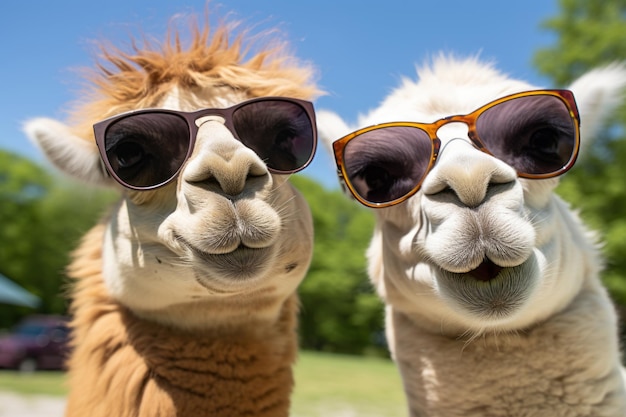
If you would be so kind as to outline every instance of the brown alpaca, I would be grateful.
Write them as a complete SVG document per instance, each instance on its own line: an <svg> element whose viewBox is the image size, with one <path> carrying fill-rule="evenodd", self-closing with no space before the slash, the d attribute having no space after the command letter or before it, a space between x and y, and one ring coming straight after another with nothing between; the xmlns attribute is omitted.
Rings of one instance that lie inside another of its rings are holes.
<svg viewBox="0 0 626 417"><path fill-rule="evenodd" d="M288 416L293 383L292 368L297 353L297 287L305 275L312 255L313 233L309 206L287 181L288 175L266 165L266 160L243 144L243 133L233 132L222 109L256 97L288 97L307 100L317 93L310 80L310 69L290 63L281 46L273 46L244 61L241 35L231 42L226 29L220 26L210 38L208 24L203 30L193 26L191 47L182 49L178 33L170 34L160 49L135 47L132 53L107 50L97 73L91 77L94 87L89 101L78 108L71 128L51 119L36 119L26 124L26 132L36 141L53 163L68 173L92 183L118 185L105 170L90 126L99 121L130 110L156 108L190 112L210 109L194 122L197 127L193 149L177 174L169 182L149 190L122 188L122 198L110 215L86 234L68 270L75 283L72 290L73 352L69 362L69 394L66 413L67 417L184 416ZM315 122L309 110L307 126L312 155L315 145ZM257 115L269 106L255 108L254 131L274 113ZM154 148L147 147L139 160L147 161ZM297 103L288 101L287 108L303 110ZM128 153L118 158L127 164ZM125 185L137 186L133 177Z"/></svg>

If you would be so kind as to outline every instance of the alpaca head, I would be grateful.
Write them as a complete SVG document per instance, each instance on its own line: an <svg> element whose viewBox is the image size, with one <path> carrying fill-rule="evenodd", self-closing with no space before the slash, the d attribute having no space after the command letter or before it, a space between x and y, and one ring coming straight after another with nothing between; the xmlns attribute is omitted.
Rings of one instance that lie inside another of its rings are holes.
<svg viewBox="0 0 626 417"><path fill-rule="evenodd" d="M363 129L334 143L335 156L353 194L363 203L376 208L377 226L369 251L370 274L378 291L392 308L424 317L423 323L439 331L479 333L483 331L519 329L562 309L579 290L585 277L599 268L593 248L577 225L577 219L553 193L559 175L574 163L579 136L583 144L591 139L603 117L615 104L620 90L626 83L626 69L617 65L587 74L571 86L577 105L568 92L551 90L536 94L537 87L506 77L491 66L473 59L461 60L441 57L429 68L422 69L418 83L407 80L376 109L359 119L359 127L391 122L420 122L425 124L398 123ZM318 121L323 138L335 140L351 131L336 115L320 111ZM578 136L578 111L583 122Z"/></svg>
<svg viewBox="0 0 626 417"><path fill-rule="evenodd" d="M279 304L294 290L304 276L312 255L312 222L307 204L287 180L290 173L305 167L315 151L315 120L309 100L316 92L309 67L296 65L277 43L251 56L240 35L233 40L224 26L210 33L207 25L203 30L192 24L190 47L185 48L178 32L172 32L158 49L147 43L129 53L103 47L103 58L90 79L94 85L86 100L78 106L70 125L44 118L29 120L24 129L55 165L66 172L89 183L117 186L124 196L108 220L102 255L104 281L111 295L138 314L187 326L196 325L186 307L206 312L212 324L276 314ZM198 323L207 322L198 312Z"/></svg>

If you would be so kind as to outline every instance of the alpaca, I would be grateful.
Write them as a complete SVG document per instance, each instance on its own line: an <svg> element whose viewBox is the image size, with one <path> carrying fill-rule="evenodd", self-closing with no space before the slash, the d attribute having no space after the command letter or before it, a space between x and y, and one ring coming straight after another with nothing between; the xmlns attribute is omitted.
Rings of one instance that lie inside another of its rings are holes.
<svg viewBox="0 0 626 417"><path fill-rule="evenodd" d="M618 344L616 311L598 276L602 266L595 237L561 198L553 193L559 176L574 164L579 137L587 147L607 114L619 103L622 88L626 85L626 67L616 64L587 73L571 85L582 121L579 132L576 105L569 91L519 93L537 89L528 83L511 79L477 58L462 59L443 55L419 71L419 81L406 80L374 110L360 118L359 126L395 121L437 122L430 124L390 123L362 129L332 143L340 178L355 198L375 210L376 226L367 255L371 282L386 305L386 333L391 354L400 371L411 417L470 417L523 416L544 417L626 416L626 391ZM320 135L328 143L352 130L333 112L320 111L317 116Z"/></svg>
<svg viewBox="0 0 626 417"><path fill-rule="evenodd" d="M133 42L131 53L107 45L97 68L91 72L88 100L76 107L71 124L40 117L27 122L24 129L56 167L90 184L115 186L122 196L109 215L85 235L67 271L72 280L71 300L73 351L69 360L67 417L214 416L288 416L293 382L292 368L297 351L297 287L304 277L312 256L313 235L311 214L303 197L288 183L288 175L305 167L312 159L317 141L312 103L304 101L318 94L309 65L300 64L286 52L284 43L271 40L253 55L243 34L233 35L225 24L215 28L191 22L189 46L183 46L180 31L173 26L162 44Z"/></svg>

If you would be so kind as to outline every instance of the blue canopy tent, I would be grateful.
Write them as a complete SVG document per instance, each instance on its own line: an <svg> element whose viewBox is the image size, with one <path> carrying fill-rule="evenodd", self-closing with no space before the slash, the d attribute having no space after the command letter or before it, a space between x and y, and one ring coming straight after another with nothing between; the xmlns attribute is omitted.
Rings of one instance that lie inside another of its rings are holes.
<svg viewBox="0 0 626 417"><path fill-rule="evenodd" d="M36 308L40 304L40 299L6 277L0 274L0 303Z"/></svg>

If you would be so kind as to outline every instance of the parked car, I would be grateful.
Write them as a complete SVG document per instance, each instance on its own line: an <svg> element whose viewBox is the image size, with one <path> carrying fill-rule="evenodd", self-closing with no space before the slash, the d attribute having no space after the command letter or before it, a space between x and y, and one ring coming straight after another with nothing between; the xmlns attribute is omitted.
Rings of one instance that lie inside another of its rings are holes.
<svg viewBox="0 0 626 417"><path fill-rule="evenodd" d="M68 318L63 316L43 315L37 315L28 317L15 326L11 332L0 336L0 368L17 369L21 371L33 371L41 369L64 369L65 362L69 349L69 337Z"/></svg>

